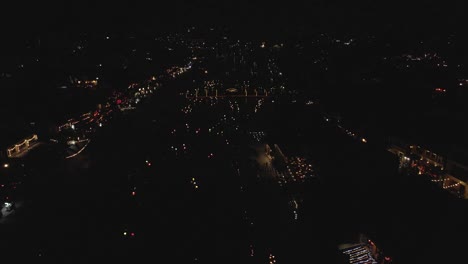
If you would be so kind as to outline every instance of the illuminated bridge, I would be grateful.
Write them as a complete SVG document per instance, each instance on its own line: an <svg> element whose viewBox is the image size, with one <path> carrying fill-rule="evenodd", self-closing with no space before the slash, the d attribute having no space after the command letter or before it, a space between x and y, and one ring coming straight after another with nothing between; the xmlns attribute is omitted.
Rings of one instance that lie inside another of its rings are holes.
<svg viewBox="0 0 468 264"><path fill-rule="evenodd" d="M234 88L228 88L230 89L226 89L226 93L222 94L219 94L217 90L211 92L206 89L205 88L204 92L200 92L198 88L195 91L195 95L191 95L189 91L185 92L185 97L190 99L219 98L264 98L269 96L268 92L265 89L263 93L260 93L256 90L250 93L246 90L245 89L243 93L238 93L238 89Z"/></svg>
<svg viewBox="0 0 468 264"><path fill-rule="evenodd" d="M28 152L31 149L37 145L38 141L38 136L34 134L29 138L27 138L22 141L17 143L13 146L12 147L7 149L7 156L10 158L17 158L22 156Z"/></svg>

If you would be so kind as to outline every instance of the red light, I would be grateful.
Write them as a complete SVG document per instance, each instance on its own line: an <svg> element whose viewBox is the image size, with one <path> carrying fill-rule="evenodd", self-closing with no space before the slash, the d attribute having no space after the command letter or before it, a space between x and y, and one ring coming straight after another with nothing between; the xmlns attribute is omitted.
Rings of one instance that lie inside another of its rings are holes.
<svg viewBox="0 0 468 264"><path fill-rule="evenodd" d="M148 166L151 166L151 163L148 163Z"/></svg>
<svg viewBox="0 0 468 264"><path fill-rule="evenodd" d="M136 194L136 192L134 190L132 193L132 196L135 196Z"/></svg>
<svg viewBox="0 0 468 264"><path fill-rule="evenodd" d="M118 104L121 104L122 102L123 101L119 99L115 102Z"/></svg>
<svg viewBox="0 0 468 264"><path fill-rule="evenodd" d="M135 235L136 234L132 232L130 235L132 236L130 237L134 237Z"/></svg>

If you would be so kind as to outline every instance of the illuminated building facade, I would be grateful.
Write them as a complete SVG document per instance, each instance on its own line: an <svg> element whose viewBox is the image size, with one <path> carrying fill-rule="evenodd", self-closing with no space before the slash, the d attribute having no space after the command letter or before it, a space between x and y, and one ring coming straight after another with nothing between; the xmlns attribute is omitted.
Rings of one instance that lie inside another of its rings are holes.
<svg viewBox="0 0 468 264"><path fill-rule="evenodd" d="M424 175L429 177L431 181L437 184L442 188L459 197L464 199L468 199L468 166L458 161L457 156L453 150L440 153L437 153L426 147L422 147L418 145L405 143L404 141L397 139L391 139L388 150L392 153L398 156L400 169L405 169L409 172L419 175Z"/></svg>

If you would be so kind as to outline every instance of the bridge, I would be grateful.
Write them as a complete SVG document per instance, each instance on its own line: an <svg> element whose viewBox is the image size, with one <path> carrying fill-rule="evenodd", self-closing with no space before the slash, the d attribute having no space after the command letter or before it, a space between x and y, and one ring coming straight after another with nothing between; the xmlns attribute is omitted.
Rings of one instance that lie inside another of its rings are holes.
<svg viewBox="0 0 468 264"><path fill-rule="evenodd" d="M27 152L38 144L38 136L34 134L32 137L25 139L22 141L17 143L12 147L7 149L7 156L10 158L18 158L26 154Z"/></svg>
<svg viewBox="0 0 468 264"><path fill-rule="evenodd" d="M91 141L92 140L87 139L83 139L85 140L73 141L68 141L67 144L69 146L66 151L66 155L65 159L69 159L75 157L85 150Z"/></svg>
<svg viewBox="0 0 468 264"><path fill-rule="evenodd" d="M185 92L185 97L189 99L198 99L198 98L202 99L221 98L264 98L269 97L268 93L265 89L263 94L259 93L256 89L250 95L246 89L243 94L236 93L238 90L234 88L226 89L227 93L223 94L219 94L217 89L216 91L210 93L206 88L204 91L204 93L200 94L198 89L195 90L195 95L190 95L190 92L187 90L186 94Z"/></svg>
<svg viewBox="0 0 468 264"><path fill-rule="evenodd" d="M269 96L261 95L256 96L254 95L247 95L249 96L241 95L219 95L217 96L186 96L186 98L191 99L204 99L221 98L265 98Z"/></svg>

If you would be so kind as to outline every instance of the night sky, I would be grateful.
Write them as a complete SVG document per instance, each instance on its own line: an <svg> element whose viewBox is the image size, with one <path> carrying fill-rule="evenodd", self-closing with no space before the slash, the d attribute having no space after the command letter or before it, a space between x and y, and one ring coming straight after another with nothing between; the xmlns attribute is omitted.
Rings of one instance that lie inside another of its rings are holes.
<svg viewBox="0 0 468 264"><path fill-rule="evenodd" d="M241 1L205 1L201 2L183 1L126 2L100 3L81 1L50 3L39 1L24 6L23 3L8 3L2 10L1 20L5 31L15 35L21 35L25 31L41 32L54 31L85 30L100 31L113 30L117 31L130 30L158 29L163 31L190 25L226 25L241 31L255 34L262 33L284 33L285 28L293 31L328 30L379 30L391 27L401 30L431 32L439 30L454 29L464 24L466 20L463 12L465 5L462 1L439 2L421 1L334 1L263 1L259 2Z"/></svg>

